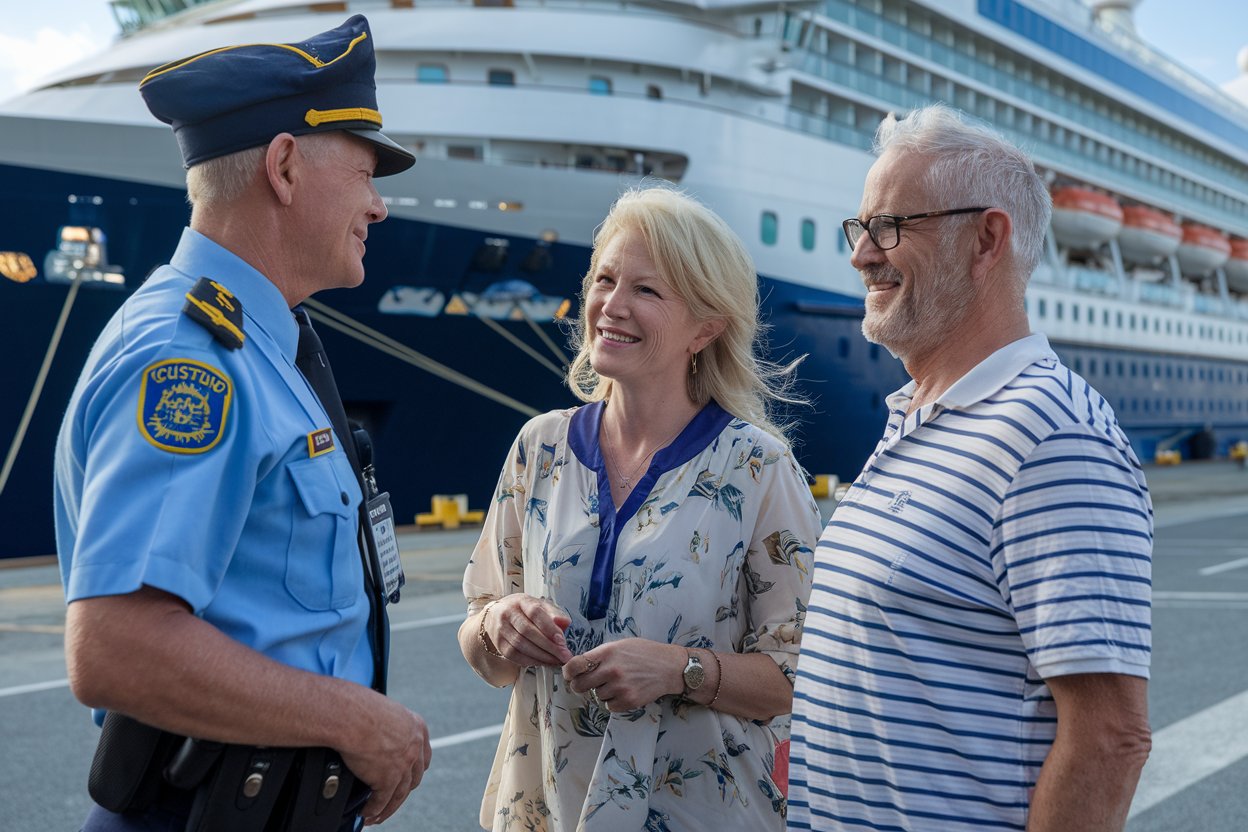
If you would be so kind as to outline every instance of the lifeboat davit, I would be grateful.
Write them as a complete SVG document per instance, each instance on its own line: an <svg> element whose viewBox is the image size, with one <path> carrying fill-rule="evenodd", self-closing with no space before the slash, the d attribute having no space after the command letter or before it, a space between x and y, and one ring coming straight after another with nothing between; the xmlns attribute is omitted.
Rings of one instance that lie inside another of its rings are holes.
<svg viewBox="0 0 1248 832"><path fill-rule="evenodd" d="M1237 291L1248 293L1248 239L1233 239L1229 242L1231 247L1229 259L1223 264L1229 287Z"/></svg>
<svg viewBox="0 0 1248 832"><path fill-rule="evenodd" d="M1180 268L1184 274L1202 276L1207 275L1228 261L1231 253L1231 244L1227 236L1215 229L1193 223L1184 223L1182 229L1182 239L1177 251Z"/></svg>
<svg viewBox="0 0 1248 832"><path fill-rule="evenodd" d="M1135 263L1150 263L1175 253L1182 239L1182 228L1163 212L1140 205L1123 207L1123 226L1118 237L1118 242L1123 259Z"/></svg>
<svg viewBox="0 0 1248 832"><path fill-rule="evenodd" d="M1055 240L1064 247L1083 250L1096 247L1116 237L1123 226L1123 209L1114 198L1085 188L1066 186L1053 190L1052 226Z"/></svg>

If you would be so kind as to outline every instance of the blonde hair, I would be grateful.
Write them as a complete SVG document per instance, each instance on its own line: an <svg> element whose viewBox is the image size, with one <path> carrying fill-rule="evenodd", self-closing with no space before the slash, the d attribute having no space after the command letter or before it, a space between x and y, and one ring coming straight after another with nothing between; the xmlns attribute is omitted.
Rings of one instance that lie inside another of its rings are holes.
<svg viewBox="0 0 1248 832"><path fill-rule="evenodd" d="M758 320L759 294L756 267L737 236L719 216L685 193L668 186L651 185L629 189L615 203L596 232L589 270L584 277L580 297L582 312L571 335L577 352L568 370L568 382L574 394L584 402L603 401L610 397L612 381L597 374L590 362L590 335L584 310L603 251L618 234L627 231L639 231L658 272L688 306L695 321L724 320L724 330L697 355L697 374L686 374L687 394L700 407L712 399L732 415L751 423L785 442L791 425L775 423L772 412L777 404L801 404L805 401L789 392L793 370L802 358L782 367L760 359L763 329Z"/></svg>

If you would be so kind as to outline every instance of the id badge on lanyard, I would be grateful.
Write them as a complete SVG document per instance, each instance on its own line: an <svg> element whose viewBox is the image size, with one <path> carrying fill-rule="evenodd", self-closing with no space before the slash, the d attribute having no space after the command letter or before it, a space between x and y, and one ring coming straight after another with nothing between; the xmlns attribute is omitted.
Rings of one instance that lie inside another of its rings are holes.
<svg viewBox="0 0 1248 832"><path fill-rule="evenodd" d="M400 590L405 584L405 577L401 561L393 514L388 492L383 492L366 501L368 520L368 531L375 545L384 588L384 594L388 603L398 603L400 596Z"/></svg>

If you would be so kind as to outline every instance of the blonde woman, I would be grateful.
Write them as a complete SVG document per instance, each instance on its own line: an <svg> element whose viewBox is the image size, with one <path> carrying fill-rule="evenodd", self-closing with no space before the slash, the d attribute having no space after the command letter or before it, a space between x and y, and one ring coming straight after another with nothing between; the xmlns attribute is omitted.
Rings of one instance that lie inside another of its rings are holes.
<svg viewBox="0 0 1248 832"><path fill-rule="evenodd" d="M756 269L724 221L688 196L664 187L630 191L617 201L598 233L583 289L578 352L570 370L570 386L588 405L538 416L522 429L507 458L493 505L463 581L470 612L458 635L465 658L489 684L513 687L506 724L484 795L480 819L483 829L566 830L782 830L785 802L771 775L775 745L786 736L793 678L821 518L782 431L767 415L786 372L756 359L758 296Z"/></svg>

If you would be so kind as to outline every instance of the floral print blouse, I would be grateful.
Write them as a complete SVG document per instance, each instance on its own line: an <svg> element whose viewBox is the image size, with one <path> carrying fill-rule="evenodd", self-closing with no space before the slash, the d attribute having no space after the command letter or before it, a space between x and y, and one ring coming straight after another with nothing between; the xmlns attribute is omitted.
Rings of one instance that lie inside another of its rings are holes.
<svg viewBox="0 0 1248 832"><path fill-rule="evenodd" d="M782 442L709 402L672 444L658 452L624 504L616 511L598 439L603 403L545 414L526 423L513 445L463 584L471 615L493 599L519 591L561 605L573 621L565 633L570 651L579 655L609 640L639 637L659 642L771 656L792 683L812 577L813 551L821 530L819 513L801 471ZM483 829L555 832L621 832L625 830L781 830L786 802L771 778L776 743L787 738L788 716L763 724L668 696L629 713L610 713L568 687L557 668L523 668L514 685L503 732L483 798L480 820Z"/></svg>

